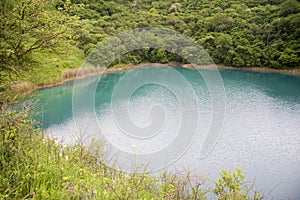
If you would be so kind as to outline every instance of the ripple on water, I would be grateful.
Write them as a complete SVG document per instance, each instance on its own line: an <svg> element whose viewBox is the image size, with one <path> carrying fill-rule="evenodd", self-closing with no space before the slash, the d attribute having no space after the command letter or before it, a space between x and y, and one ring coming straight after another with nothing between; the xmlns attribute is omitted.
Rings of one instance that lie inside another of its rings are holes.
<svg viewBox="0 0 300 200"><path fill-rule="evenodd" d="M218 172L222 169L233 169L241 166L249 179L255 179L257 188L267 193L276 187L268 198L269 200L273 196L277 199L290 197L294 199L300 199L299 189L300 185L300 95L299 87L300 78L285 75L236 71L221 71L224 81L226 93L226 116L221 136L212 152L202 160L198 157L212 118L212 107L209 93L200 77L191 76L192 70L179 70L191 83L198 97L198 101L186 106L187 111L192 112L199 108L200 116L198 133L192 145L184 155L176 162L175 167L184 166L190 168L195 173L199 173L214 180L218 177ZM93 120L94 116L90 113L84 113L78 117L81 124L85 125L87 128L83 130L77 130L72 114L71 106L62 106L71 104L72 85L63 86L64 92L56 95L60 88L50 88L39 92L45 95L41 100L45 110L49 110L44 114L44 119L49 122L47 131L56 137L65 139L70 142L74 142L74 135L79 137L81 133L88 132L96 136L99 125L107 140L124 151L133 152L132 145L136 145L136 140L129 137L116 126L110 104L110 96L121 75L117 73L104 77L105 84L96 89L96 107L97 121ZM148 86L141 89L133 95L129 107L130 117L138 126L147 126L151 121L149 109L155 104L159 105L164 108L166 119L163 132L148 140L142 140L138 143L140 153L147 152L155 152L168 146L176 137L176 132L180 126L181 103L167 88ZM125 106L121 99L118 106ZM169 170L175 169L172 165ZM180 89L184 91L185 87Z"/></svg>

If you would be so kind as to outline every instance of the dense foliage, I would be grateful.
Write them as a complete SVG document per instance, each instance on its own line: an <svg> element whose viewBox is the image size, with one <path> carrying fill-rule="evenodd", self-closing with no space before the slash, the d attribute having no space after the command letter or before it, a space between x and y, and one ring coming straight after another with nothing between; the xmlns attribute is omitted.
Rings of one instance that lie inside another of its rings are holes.
<svg viewBox="0 0 300 200"><path fill-rule="evenodd" d="M231 0L227 1L223 0L214 0L216 1L204 0L198 1L190 0L143 1L139 0L130 1L130 0L107 1L89 0L73 0L72 3L83 4L85 8L73 13L86 22L81 31L82 33L79 39L80 46L87 54L96 43L101 41L111 35L134 28L152 26L170 28L185 34L191 37L205 48L217 64L221 64L233 66L263 66L277 68L300 67L300 3L296 0L275 0L269 1L253 0L241 1ZM146 61L155 62L161 62L174 61L173 56L167 53L162 54L159 50L147 49L138 52L133 52L134 56L127 56L126 62L142 62ZM176 61L182 61L175 57Z"/></svg>
<svg viewBox="0 0 300 200"><path fill-rule="evenodd" d="M1 1L0 8L1 17L0 26L0 61L1 71L6 70L17 72L19 67L24 67L27 65L32 65L32 58L35 52L43 52L47 50L52 50L57 49L60 47L70 47L72 39L76 39L76 35L73 30L76 26L75 24L70 21L76 20L76 17L71 17L64 11L59 12L53 7L53 3L41 0L29 1L9 0L5 0Z"/></svg>
<svg viewBox="0 0 300 200"><path fill-rule="evenodd" d="M63 79L62 73L71 68L79 67L84 57L88 55L98 43L115 34L141 27L159 27L172 29L189 36L205 48L216 64L220 64L239 67L260 66L275 68L294 68L300 66L300 3L296 0L248 0L243 2L235 0L217 0L213 1L207 0L161 0L157 1L141 0L52 0L48 1L40 0L2 0L0 6L0 97L4 91L27 91L39 85L54 83ZM178 62L187 62L182 57L160 49L145 48L131 52L115 60L113 65L130 63L135 64L145 62L156 62L165 63L173 61Z"/></svg>
<svg viewBox="0 0 300 200"><path fill-rule="evenodd" d="M76 55L79 59L83 56L78 56L78 51L75 46L77 36L73 30L81 24L76 19L76 16L69 16L67 12L76 7L66 4L65 10L57 10L54 6L52 1L36 0L29 1L25 0L3 0L0 4L0 96L2 99L1 92L5 90L12 89L15 83L17 88L30 89L30 84L45 84L51 82L59 81L61 78L61 74L64 68L76 67L81 60L76 59ZM75 56L75 60L72 55L60 56L66 52L72 52ZM63 58L68 57L67 61ZM50 76L45 78L41 76ZM72 62L72 58L75 62Z"/></svg>

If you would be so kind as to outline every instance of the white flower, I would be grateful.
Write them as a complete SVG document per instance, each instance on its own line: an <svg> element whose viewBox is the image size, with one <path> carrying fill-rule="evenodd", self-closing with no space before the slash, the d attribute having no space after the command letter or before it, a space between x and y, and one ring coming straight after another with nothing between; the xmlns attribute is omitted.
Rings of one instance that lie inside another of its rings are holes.
<svg viewBox="0 0 300 200"><path fill-rule="evenodd" d="M65 156L66 162L68 159L68 155Z"/></svg>

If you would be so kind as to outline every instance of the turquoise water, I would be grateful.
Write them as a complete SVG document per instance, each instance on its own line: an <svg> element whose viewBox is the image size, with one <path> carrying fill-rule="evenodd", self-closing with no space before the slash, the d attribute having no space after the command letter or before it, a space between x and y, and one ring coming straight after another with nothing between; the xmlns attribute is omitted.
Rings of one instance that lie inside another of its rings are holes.
<svg viewBox="0 0 300 200"><path fill-rule="evenodd" d="M94 77L83 81L85 85L75 92L82 93L80 101L74 99L74 81L55 87L34 92L39 95L39 109L45 112L36 119L42 122L49 135L56 137L70 143L79 138L88 141L85 135L99 134L94 130L100 130L103 138L122 151L140 155L153 154L162 148L172 152L171 144L176 142L176 133L182 126L187 124L186 132L190 132L195 124L188 124L194 120L196 110L199 115L197 130L189 147L167 169L187 167L195 173L201 174L215 180L218 176L218 172L222 169L233 169L241 166L249 179L255 179L257 189L268 193L274 189L266 199L277 199L289 197L300 200L300 77L280 74L253 72L234 70L220 70L223 81L225 92L224 96L226 113L221 134L209 154L203 158L199 155L205 136L213 118L213 108L210 89L202 77L196 70L180 68L157 68L153 71L146 68L135 69L131 75L131 82L119 82L129 71L118 72L102 75L100 82ZM138 128L150 127L154 122L160 129L148 137L135 137L124 130L128 122L123 115L122 110L127 112L132 123ZM136 83L146 78L151 79L169 81L167 85L154 81L138 87L129 94L129 100L123 94L115 95L116 88L121 87L120 91L125 94ZM181 79L172 78L170 70L175 70L182 75ZM164 155L160 157L152 162L162 162ZM93 100L89 100L89 92L94 93ZM126 160L120 162L120 167L127 165ZM163 109L162 115L155 106ZM92 102L93 109L86 105ZM188 101L188 106L182 103ZM189 136L187 134L186 140L190 140ZM96 80L97 87L93 88ZM208 74L207 70L201 71ZM183 115L185 110L188 115Z"/></svg>

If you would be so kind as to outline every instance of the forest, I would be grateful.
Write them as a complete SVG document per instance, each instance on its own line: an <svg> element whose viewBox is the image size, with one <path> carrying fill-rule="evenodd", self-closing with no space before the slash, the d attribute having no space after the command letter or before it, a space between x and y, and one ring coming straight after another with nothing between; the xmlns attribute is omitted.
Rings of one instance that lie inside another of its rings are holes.
<svg viewBox="0 0 300 200"><path fill-rule="evenodd" d="M244 2L232 0L168 0L164 1L130 0L107 1L99 0L59 0L47 1L37 0L33 1L3 0L0 6L1 21L0 40L0 91L4 91L14 83L13 90L25 91L38 85L54 83L62 79L62 73L69 69L79 67L84 59L95 47L99 43L116 34L136 28L149 27L155 27L171 29L190 37L202 46L212 58L216 64L238 67L265 67L281 69L296 68L300 67L300 3L296 0L274 0L270 1L248 0ZM136 64L146 62L153 62L164 63L173 62L186 63L183 58L170 52L158 49L145 48L131 52L114 61L112 65L125 64Z"/></svg>
<svg viewBox="0 0 300 200"><path fill-rule="evenodd" d="M267 1L249 0L244 2L231 0L228 1L224 0L210 1L206 0L196 1L192 0L170 1L144 1L140 0L130 1L73 1L77 4L81 4L84 8L76 12L70 13L77 16L86 23L80 31L84 31L78 39L79 46L87 55L94 46L98 42L114 34L130 29L149 26L154 27L162 27L172 29L185 34L191 37L206 49L213 59L216 64L241 67L260 66L275 68L280 68L299 67L299 51L300 25L299 2L295 0L277 0ZM154 62L183 61L181 58L177 58L167 53L162 54L159 50L145 49L144 52L134 52L132 55L125 58L125 62L132 62L136 63L146 61Z"/></svg>
<svg viewBox="0 0 300 200"><path fill-rule="evenodd" d="M168 0L164 1L132 0L105 1L101 0L57 0L49 1L35 0L31 1L3 0L0 6L1 19L0 42L1 92L7 88L7 82L15 81L18 88L28 88L38 85L53 83L61 79L61 73L68 69L78 67L84 58L93 50L96 45L111 36L134 28L151 27L156 27L172 29L188 36L204 47L216 64L238 67L265 67L281 69L296 68L300 67L300 2L296 0L248 0L243 2L234 0L218 0L214 1L204 0ZM170 52L157 49L148 48L131 52L114 61L113 65L122 64L136 64L144 62L154 62L165 63L174 61L183 63L187 62L183 58ZM41 78L32 77L32 73Z"/></svg>

